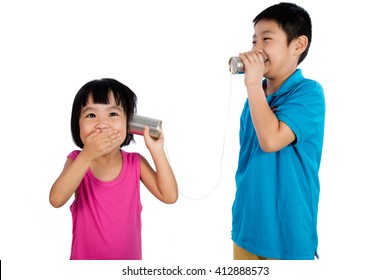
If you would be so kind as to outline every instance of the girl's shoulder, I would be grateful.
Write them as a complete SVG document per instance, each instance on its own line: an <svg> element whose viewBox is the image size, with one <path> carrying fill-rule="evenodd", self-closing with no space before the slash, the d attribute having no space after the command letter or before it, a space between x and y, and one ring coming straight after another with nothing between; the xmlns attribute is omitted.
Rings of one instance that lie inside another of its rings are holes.
<svg viewBox="0 0 390 280"><path fill-rule="evenodd" d="M136 152L131 152L125 151L121 149L122 154L123 156L136 157L140 156L140 153Z"/></svg>
<svg viewBox="0 0 390 280"><path fill-rule="evenodd" d="M81 150L75 150L70 153L69 154L67 157L73 160L75 160L79 154L80 154Z"/></svg>
<svg viewBox="0 0 390 280"><path fill-rule="evenodd" d="M122 150L121 149L123 159L124 159L128 162L136 162L140 161L141 157L140 153L136 152L129 152Z"/></svg>
<svg viewBox="0 0 390 280"><path fill-rule="evenodd" d="M122 150L121 149L122 157L125 159L127 159L127 161L138 160L142 157L141 156L138 152L129 152ZM73 160L75 160L79 154L80 154L81 150L75 150L70 153L69 154L67 157Z"/></svg>

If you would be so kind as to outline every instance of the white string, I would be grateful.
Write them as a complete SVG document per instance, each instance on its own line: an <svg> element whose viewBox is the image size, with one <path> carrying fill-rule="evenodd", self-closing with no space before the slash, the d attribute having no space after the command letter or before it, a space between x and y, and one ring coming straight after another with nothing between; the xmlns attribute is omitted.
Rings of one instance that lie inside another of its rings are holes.
<svg viewBox="0 0 390 280"><path fill-rule="evenodd" d="M230 74L230 89L229 98L226 116L226 120L223 139L222 150L222 154L221 152L219 171L219 176L216 183L212 189L206 194L205 195L198 198L191 197L187 195L184 194L181 190L180 185L179 188L179 192L181 196L187 199L195 201L199 201L204 199L210 196L217 188L221 180L222 176L222 168L225 149L226 138L229 120L230 107L231 103L232 95L232 74ZM173 169L168 153L168 147L167 142L165 137L164 136L164 140L167 158L167 159Z"/></svg>

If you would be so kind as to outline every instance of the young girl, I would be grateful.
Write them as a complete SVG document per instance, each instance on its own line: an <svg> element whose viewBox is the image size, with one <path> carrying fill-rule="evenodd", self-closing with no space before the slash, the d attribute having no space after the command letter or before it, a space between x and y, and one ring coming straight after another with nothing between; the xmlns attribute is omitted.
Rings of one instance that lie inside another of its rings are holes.
<svg viewBox="0 0 390 280"><path fill-rule="evenodd" d="M176 180L164 151L164 139L163 132L158 139L152 139L149 135L149 128L145 126L144 133L145 144L152 156L156 171L151 166L144 157L137 153L129 153L119 149L129 144L133 139L133 135L128 133L128 123L130 118L136 111L137 97L128 87L113 79L103 79L92 81L84 85L77 94L74 100L71 119L71 130L75 144L83 150L75 150L69 154L62 172L51 188L50 195L50 203L57 208L63 206L75 192L75 199L70 207L73 221L73 236L70 259L110 259L123 260L128 259L138 260L142 259L141 241L141 221L140 216L142 208L140 200L140 180L154 196L164 203L175 203L178 197L178 190Z"/></svg>

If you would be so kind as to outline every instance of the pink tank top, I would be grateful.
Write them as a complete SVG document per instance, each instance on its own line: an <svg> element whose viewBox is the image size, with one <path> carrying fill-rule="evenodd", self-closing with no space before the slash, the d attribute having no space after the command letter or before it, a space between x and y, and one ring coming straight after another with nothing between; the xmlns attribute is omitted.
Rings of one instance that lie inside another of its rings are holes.
<svg viewBox="0 0 390 280"><path fill-rule="evenodd" d="M70 208L72 214L73 224L73 235L70 260L92 260L96 259L105 260L142 260L141 235L141 214L142 206L140 200L140 155L137 153L128 153L121 150L123 161L122 169L119 176L112 181L107 182L101 181L95 177L90 169L87 172L75 193L76 197ZM74 160L81 151L74 151L67 156Z"/></svg>

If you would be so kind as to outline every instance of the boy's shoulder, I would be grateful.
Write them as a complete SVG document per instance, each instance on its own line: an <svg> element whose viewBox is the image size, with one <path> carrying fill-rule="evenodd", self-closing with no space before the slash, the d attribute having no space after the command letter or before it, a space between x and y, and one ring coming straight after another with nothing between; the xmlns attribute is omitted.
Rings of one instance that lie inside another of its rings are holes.
<svg viewBox="0 0 390 280"><path fill-rule="evenodd" d="M283 84L281 88L280 87L281 91L290 91L299 92L303 94L311 93L312 94L323 94L323 88L321 84L317 81L316 80L304 77L304 76L301 69L297 69Z"/></svg>

